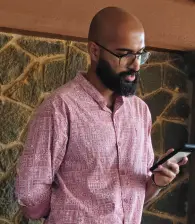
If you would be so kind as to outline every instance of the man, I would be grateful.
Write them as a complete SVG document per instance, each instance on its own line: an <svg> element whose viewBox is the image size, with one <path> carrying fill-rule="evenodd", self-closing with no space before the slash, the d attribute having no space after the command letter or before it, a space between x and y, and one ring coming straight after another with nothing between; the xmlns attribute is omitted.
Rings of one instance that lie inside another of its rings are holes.
<svg viewBox="0 0 195 224"><path fill-rule="evenodd" d="M54 92L49 98L42 103L30 125L24 152L20 160L16 186L16 194L24 214L32 219L46 217L45 223L52 224L139 224L141 220L143 205L160 191L161 187L168 185L179 172L179 164L169 163L169 169L162 166L151 176L149 169L153 164L154 156L151 141L151 116L147 106L142 100L135 96L136 84L139 77L140 65L146 62L150 54L144 50L145 44L143 27L139 20L121 9L113 7L108 7L97 13L91 22L88 40L88 48L91 61L91 66L87 73L78 73L74 79ZM185 164L188 158L185 158L181 164Z"/></svg>

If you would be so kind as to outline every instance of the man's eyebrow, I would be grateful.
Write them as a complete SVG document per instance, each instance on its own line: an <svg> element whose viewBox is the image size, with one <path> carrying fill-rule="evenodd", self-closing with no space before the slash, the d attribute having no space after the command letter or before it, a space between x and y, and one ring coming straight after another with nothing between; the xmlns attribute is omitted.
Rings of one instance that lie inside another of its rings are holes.
<svg viewBox="0 0 195 224"><path fill-rule="evenodd" d="M126 48L118 48L115 50L120 51L124 51L133 52L133 50Z"/></svg>
<svg viewBox="0 0 195 224"><path fill-rule="evenodd" d="M126 51L131 53L135 53L132 49L124 48L118 48L115 50L120 51ZM144 50L145 47L142 48L136 52L139 52L143 50Z"/></svg>

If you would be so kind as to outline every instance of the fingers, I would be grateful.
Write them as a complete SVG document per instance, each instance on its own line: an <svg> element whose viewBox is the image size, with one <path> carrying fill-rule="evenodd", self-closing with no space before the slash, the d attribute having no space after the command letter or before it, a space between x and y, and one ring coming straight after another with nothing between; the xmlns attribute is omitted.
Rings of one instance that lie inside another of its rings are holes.
<svg viewBox="0 0 195 224"><path fill-rule="evenodd" d="M159 186L163 186L168 184L172 182L179 173L180 171L180 166L184 165L188 162L188 158L186 157L184 157L181 162L177 163L177 161L169 160L163 164L159 166L158 167L154 172L155 178L156 181ZM173 149L169 149L160 159L164 158L166 156L175 150Z"/></svg>
<svg viewBox="0 0 195 224"><path fill-rule="evenodd" d="M179 170L174 166L175 164L174 165L170 164L170 167L173 167L174 170L161 166L159 166L159 169L158 167L161 176L165 176L171 179L174 179L179 172Z"/></svg>
<svg viewBox="0 0 195 224"><path fill-rule="evenodd" d="M167 163L168 169L172 171L173 173L177 175L178 173L179 175L179 165L175 163L173 163L169 161Z"/></svg>
<svg viewBox="0 0 195 224"><path fill-rule="evenodd" d="M174 151L174 149L172 148L168 150L165 154L166 155L167 155Z"/></svg>
<svg viewBox="0 0 195 224"><path fill-rule="evenodd" d="M172 148L168 150L164 155L160 157L158 161L159 161L165 157L166 156L170 154L170 153L174 151L174 149ZM181 166L185 165L188 161L188 159L189 158L185 157L182 159L183 160L179 162L178 165ZM158 171L157 168L156 171ZM173 161L172 160L172 162L173 162Z"/></svg>
<svg viewBox="0 0 195 224"><path fill-rule="evenodd" d="M182 161L178 163L179 166L183 166L184 165L188 162L188 158L186 157L184 157Z"/></svg>

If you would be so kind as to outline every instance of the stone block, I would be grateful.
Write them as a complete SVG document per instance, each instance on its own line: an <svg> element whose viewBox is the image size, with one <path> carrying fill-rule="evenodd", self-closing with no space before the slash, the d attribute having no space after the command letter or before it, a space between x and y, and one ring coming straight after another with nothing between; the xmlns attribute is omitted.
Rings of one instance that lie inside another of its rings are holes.
<svg viewBox="0 0 195 224"><path fill-rule="evenodd" d="M24 70L24 69L28 64L30 60L29 56L28 56L22 51L17 49L13 46L10 45L9 47L3 50L0 54L0 84L7 84L12 81L13 81L21 75Z"/></svg>
<svg viewBox="0 0 195 224"><path fill-rule="evenodd" d="M187 76L178 70L168 65L163 65L163 74L164 78L163 83L163 87L179 93L183 93L187 92Z"/></svg>
<svg viewBox="0 0 195 224"><path fill-rule="evenodd" d="M12 168L13 168L14 164L18 161L17 160L21 153L23 148L21 145L16 145L9 148L2 150L0 150L0 172L6 172Z"/></svg>
<svg viewBox="0 0 195 224"><path fill-rule="evenodd" d="M39 64L40 63L35 63L30 69L27 73L23 80L14 84L11 88L6 91L5 95L17 101L19 101L28 105L32 107L35 107L37 104L40 96L43 91L43 73Z"/></svg>
<svg viewBox="0 0 195 224"><path fill-rule="evenodd" d="M185 62L183 53L170 53L170 59L169 64L170 64L176 68L182 71L183 72L187 72L185 71L186 69L186 64Z"/></svg>
<svg viewBox="0 0 195 224"><path fill-rule="evenodd" d="M156 120L157 116L161 116L160 115L166 107L170 102L172 98L172 96L171 94L167 92L162 90L163 91L156 92L158 93L153 94L148 97L144 98L144 100L147 104L151 112L152 118L153 123Z"/></svg>
<svg viewBox="0 0 195 224"><path fill-rule="evenodd" d="M155 51L151 51L151 55L148 61L148 64L153 63L162 63L167 61L171 58L170 57L168 52L161 52Z"/></svg>
<svg viewBox="0 0 195 224"><path fill-rule="evenodd" d="M88 63L87 54L80 52L82 51L75 50L77 49L73 47L69 47L69 52L67 57L66 70L66 75L65 80L66 82L74 78L78 71L86 71L88 66Z"/></svg>
<svg viewBox="0 0 195 224"><path fill-rule="evenodd" d="M187 77L191 80L194 79L195 71L195 65L194 67L195 59L195 51L187 51L189 52L185 52L184 55L185 71L185 73L189 76Z"/></svg>
<svg viewBox="0 0 195 224"><path fill-rule="evenodd" d="M161 81L162 83L161 76L161 67L160 65L156 65L154 66L148 67L141 69L140 74L144 89L144 93L149 93L158 89L161 87Z"/></svg>
<svg viewBox="0 0 195 224"><path fill-rule="evenodd" d="M13 224L13 222L9 221L11 220L6 219L3 217L1 218L0 216L0 224Z"/></svg>
<svg viewBox="0 0 195 224"><path fill-rule="evenodd" d="M18 205L15 199L14 189L15 179L15 175L12 173L9 177L8 179L1 183L0 192L0 216L4 216L5 218L12 219L14 215L15 215L18 210Z"/></svg>
<svg viewBox="0 0 195 224"><path fill-rule="evenodd" d="M50 92L61 86L63 83L64 85L65 71L65 60L59 60L55 61L51 61L45 64L44 67L44 91L46 92Z"/></svg>
<svg viewBox="0 0 195 224"><path fill-rule="evenodd" d="M144 91L142 83L142 82L139 78L139 81L138 81L135 93L135 95L141 98L144 96Z"/></svg>
<svg viewBox="0 0 195 224"><path fill-rule="evenodd" d="M65 46L64 41L62 41L56 40L56 41L49 39L45 39L39 38L22 37L24 38L19 39L17 43L25 50L29 52L35 56L39 57L44 56L49 56L57 54L65 54L66 50Z"/></svg>
<svg viewBox="0 0 195 224"><path fill-rule="evenodd" d="M142 220L141 224L173 224L173 222L171 220L162 218L158 216L147 214L143 214Z"/></svg>
<svg viewBox="0 0 195 224"><path fill-rule="evenodd" d="M163 121L162 125L164 145L164 151L166 151L171 148L175 148L176 149L181 148L184 144L188 142L188 131L186 126L182 125L182 124L165 121Z"/></svg>
<svg viewBox="0 0 195 224"><path fill-rule="evenodd" d="M14 223L19 224L28 224L29 222L29 220L20 213L14 218Z"/></svg>
<svg viewBox="0 0 195 224"><path fill-rule="evenodd" d="M169 119L179 120L183 120L187 119L190 113L190 109L189 102L187 98L182 97L175 100L165 112L163 115L163 117L165 117Z"/></svg>
<svg viewBox="0 0 195 224"><path fill-rule="evenodd" d="M21 212L19 215L19 217L16 217L15 220L14 224L43 224L43 220L35 220L27 219L26 217L22 216Z"/></svg>
<svg viewBox="0 0 195 224"><path fill-rule="evenodd" d="M29 110L16 103L6 100L4 101L0 100L0 109L1 107L0 114L0 142L4 144L6 144L13 141L16 141L21 132L26 124L27 124L29 117L31 113Z"/></svg>
<svg viewBox="0 0 195 224"><path fill-rule="evenodd" d="M88 48L87 43L81 42L72 42L73 46L77 47L77 48L86 53L88 53Z"/></svg>
<svg viewBox="0 0 195 224"><path fill-rule="evenodd" d="M25 143L27 137L28 131L28 124L30 123L26 124L26 126L24 127L22 132L21 133L19 141L23 143ZM35 108L35 110L36 110L36 109Z"/></svg>
<svg viewBox="0 0 195 224"><path fill-rule="evenodd" d="M2 33L0 33L0 47L1 49L4 45L5 47L5 43L6 45L12 38L12 36L9 36Z"/></svg>
<svg viewBox="0 0 195 224"><path fill-rule="evenodd" d="M161 125L160 123L156 123L153 127L151 132L152 138L152 143L155 153L159 154L159 156L162 152L161 146L162 136Z"/></svg>
<svg viewBox="0 0 195 224"><path fill-rule="evenodd" d="M174 189L170 192L168 193L158 201L154 203L154 206L153 206L156 211L159 210L157 211L168 213L172 215L173 216L181 217L185 217L187 213L187 207L188 189L188 181L185 181L180 184Z"/></svg>

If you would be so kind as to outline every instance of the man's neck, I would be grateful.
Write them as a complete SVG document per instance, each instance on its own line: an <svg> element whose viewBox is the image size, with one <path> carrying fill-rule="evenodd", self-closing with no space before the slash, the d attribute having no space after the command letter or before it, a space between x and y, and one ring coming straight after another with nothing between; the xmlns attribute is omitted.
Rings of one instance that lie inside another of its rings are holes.
<svg viewBox="0 0 195 224"><path fill-rule="evenodd" d="M89 70L86 75L86 79L98 90L105 99L107 103L107 107L111 109L112 111L113 107L116 97L117 96L113 93L114 92L105 87L95 73Z"/></svg>

